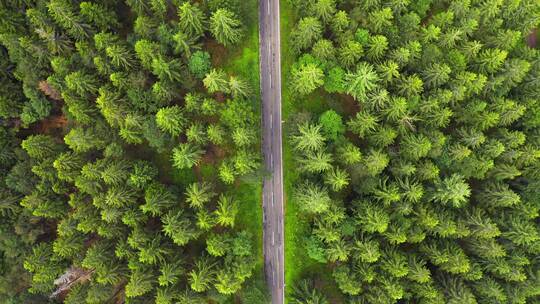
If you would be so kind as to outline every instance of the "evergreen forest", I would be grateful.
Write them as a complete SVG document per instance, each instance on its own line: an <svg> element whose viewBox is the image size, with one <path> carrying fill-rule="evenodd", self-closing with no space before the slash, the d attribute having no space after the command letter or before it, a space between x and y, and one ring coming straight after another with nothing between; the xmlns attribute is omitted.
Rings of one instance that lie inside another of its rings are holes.
<svg viewBox="0 0 540 304"><path fill-rule="evenodd" d="M249 72L226 67L236 47L250 35L255 19L246 2L213 0L206 1L128 0L81 1L61 0L0 0L0 142L0 303L74 303L234 303L256 303L267 299L261 274L258 232L249 221L259 223L258 214L246 210L249 200L257 202L260 176L258 101L258 83L246 78Z"/></svg>
<svg viewBox="0 0 540 304"><path fill-rule="evenodd" d="M288 295L290 303L348 303L352 304L421 303L540 303L540 53L536 46L535 29L540 23L540 2L533 0L361 0L291 0L291 13L285 16L290 24L290 48L282 51L293 60L285 82L293 93L289 97L288 139L294 167L289 165L289 180L294 182L289 199L298 211L297 220L304 223L295 239L309 262L296 260L304 273L296 274Z"/></svg>
<svg viewBox="0 0 540 304"><path fill-rule="evenodd" d="M274 283L264 279L277 269L262 256L267 231L263 181L272 176L261 136L265 124L261 82L260 33L279 36L282 56L271 56L282 69L279 107L283 113L283 142L277 148L283 151L284 218L284 302L290 304L540 304L540 0L1 0L0 1L0 304L276 304ZM279 6L280 36L261 25L262 1Z"/></svg>

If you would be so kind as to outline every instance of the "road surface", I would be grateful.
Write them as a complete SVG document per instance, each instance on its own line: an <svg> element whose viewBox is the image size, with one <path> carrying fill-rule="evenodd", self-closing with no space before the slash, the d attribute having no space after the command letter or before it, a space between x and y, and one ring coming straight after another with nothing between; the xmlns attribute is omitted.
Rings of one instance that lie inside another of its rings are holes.
<svg viewBox="0 0 540 304"><path fill-rule="evenodd" d="M264 178L263 189L263 240L265 267L265 275L272 299L272 304L284 304L284 227L282 153L281 88L280 48L279 0L260 0L259 5L260 78L262 102L262 111L263 143L262 150L264 158L265 169L272 174Z"/></svg>

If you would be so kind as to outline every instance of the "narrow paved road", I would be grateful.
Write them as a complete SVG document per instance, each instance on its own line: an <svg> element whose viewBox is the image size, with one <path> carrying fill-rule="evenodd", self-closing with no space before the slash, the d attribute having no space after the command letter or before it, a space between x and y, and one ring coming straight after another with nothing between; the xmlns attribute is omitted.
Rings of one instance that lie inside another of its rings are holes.
<svg viewBox="0 0 540 304"><path fill-rule="evenodd" d="M272 174L264 179L263 190L263 239L265 266L265 274L271 295L273 304L284 304L284 225L282 155L281 102L280 38L279 7L279 0L259 0L259 31L260 53L260 75L262 104L263 150L265 169Z"/></svg>

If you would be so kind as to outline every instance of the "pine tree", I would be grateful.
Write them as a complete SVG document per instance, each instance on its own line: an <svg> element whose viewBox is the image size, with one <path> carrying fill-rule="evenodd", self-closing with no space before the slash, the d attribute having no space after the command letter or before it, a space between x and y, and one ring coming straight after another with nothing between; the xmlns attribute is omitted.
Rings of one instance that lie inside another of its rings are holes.
<svg viewBox="0 0 540 304"><path fill-rule="evenodd" d="M441 203L445 205L449 204L455 208L459 208L466 204L471 193L469 185L465 182L463 178L457 174L454 174L437 182L434 190L431 194L431 200Z"/></svg>
<svg viewBox="0 0 540 304"><path fill-rule="evenodd" d="M353 249L355 253L357 253L361 261L365 263L373 263L379 260L382 254L380 251L380 247L378 242L374 240L369 239L361 239L356 241Z"/></svg>
<svg viewBox="0 0 540 304"><path fill-rule="evenodd" d="M427 87L438 87L442 85L448 81L450 77L449 75L451 71L450 67L448 65L435 63L426 68L423 73L424 81Z"/></svg>
<svg viewBox="0 0 540 304"><path fill-rule="evenodd" d="M68 33L76 39L83 40L88 37L91 29L89 25L85 23L81 20L80 16L74 13L74 9L71 4L65 1L59 0L55 0L48 3L47 7L50 14L54 20L56 22L69 32Z"/></svg>
<svg viewBox="0 0 540 304"><path fill-rule="evenodd" d="M109 29L116 28L118 25L116 14L112 11L108 10L108 8L100 4L93 3L89 2L81 2L79 6L80 6L80 13L86 20L89 23L95 24L99 29L104 31Z"/></svg>
<svg viewBox="0 0 540 304"><path fill-rule="evenodd" d="M298 159L298 162L300 166L301 170L311 173L319 173L328 172L332 167L332 162L333 160L332 155L323 151L318 151L314 152L310 152L305 154L302 158Z"/></svg>
<svg viewBox="0 0 540 304"><path fill-rule="evenodd" d="M167 82L181 81L183 76L181 72L184 68L183 64L180 60L176 59L168 60L162 56L158 56L153 58L151 63L152 71L161 81L169 81Z"/></svg>
<svg viewBox="0 0 540 304"><path fill-rule="evenodd" d="M207 128L206 133L208 137L209 141L215 145L221 145L224 143L226 134L225 135L225 130L219 125L210 124Z"/></svg>
<svg viewBox="0 0 540 304"><path fill-rule="evenodd" d="M207 238L206 243L206 249L210 255L217 257L223 256L227 253L230 248L229 236L225 234L212 234Z"/></svg>
<svg viewBox="0 0 540 304"><path fill-rule="evenodd" d="M314 3L313 2L312 8L314 15L320 19L324 22L329 22L335 13L336 11L336 4L334 0L319 0Z"/></svg>
<svg viewBox="0 0 540 304"><path fill-rule="evenodd" d="M296 51L299 52L310 47L317 41L321 38L322 34L322 26L319 20L313 17L305 17L300 19L297 25L293 30L291 34L291 38L294 42L293 44Z"/></svg>
<svg viewBox="0 0 540 304"><path fill-rule="evenodd" d="M388 156L380 151L374 150L370 150L370 151L363 161L366 171L367 175L373 176L377 175L383 171L387 166L389 162Z"/></svg>
<svg viewBox="0 0 540 304"><path fill-rule="evenodd" d="M346 30L348 27L350 23L350 19L346 11L340 10L336 12L331 20L331 25L330 25L333 31L336 35Z"/></svg>
<svg viewBox="0 0 540 304"><path fill-rule="evenodd" d="M93 75L89 74L84 71L75 71L65 76L65 81L67 88L76 92L80 95L84 96L87 94L93 94L97 93L98 87L98 81Z"/></svg>
<svg viewBox="0 0 540 304"><path fill-rule="evenodd" d="M301 281L293 286L293 290L291 295L294 304L308 303L317 304L328 304L328 300L326 298L323 293L318 290L311 281L306 279Z"/></svg>
<svg viewBox="0 0 540 304"><path fill-rule="evenodd" d="M375 35L375 36L369 38L368 47L366 53L367 57L372 60L377 60L381 59L388 48L388 41L386 37L381 35Z"/></svg>
<svg viewBox="0 0 540 304"><path fill-rule="evenodd" d="M218 207L214 212L216 216L216 222L222 226L234 227L235 222L238 211L238 203L232 198L222 194L218 200Z"/></svg>
<svg viewBox="0 0 540 304"><path fill-rule="evenodd" d="M198 6L194 5L189 2L185 2L178 8L179 26L182 31L183 32L193 36L201 36L205 28L205 22L206 24L205 16Z"/></svg>
<svg viewBox="0 0 540 304"><path fill-rule="evenodd" d="M237 44L243 36L242 24L237 18L234 13L226 9L219 9L212 13L210 20L210 30L212 34L216 39L220 43L226 46Z"/></svg>
<svg viewBox="0 0 540 304"><path fill-rule="evenodd" d="M345 82L348 83L346 89L346 93L352 96L357 100L362 101L366 98L367 94L368 93L375 88L379 78L371 65L367 63L363 62L358 64L355 72L350 72L345 75Z"/></svg>
<svg viewBox="0 0 540 304"><path fill-rule="evenodd" d="M242 97L246 97L250 95L250 89L248 83L243 80L234 76L230 76L228 84L229 90L231 94L234 98Z"/></svg>
<svg viewBox="0 0 540 304"><path fill-rule="evenodd" d="M371 233L376 232L381 233L385 232L388 227L390 220L386 211L382 207L370 202L361 202L362 208L358 209L356 217L363 229L364 230Z"/></svg>
<svg viewBox="0 0 540 304"><path fill-rule="evenodd" d="M80 172L84 164L84 159L78 154L70 152L60 154L53 164L54 168L57 170L58 176L61 179L69 181L74 181L76 177L80 175Z"/></svg>
<svg viewBox="0 0 540 304"><path fill-rule="evenodd" d="M324 84L324 75L323 70L318 67L314 63L309 63L293 69L292 74L292 84L293 89L303 95L309 94Z"/></svg>
<svg viewBox="0 0 540 304"><path fill-rule="evenodd" d="M194 166L198 165L204 152L198 146L188 143L182 143L177 147L173 149L173 153L172 158L173 164L177 169L181 169L190 168Z"/></svg>
<svg viewBox="0 0 540 304"><path fill-rule="evenodd" d="M357 147L353 144L349 142L338 148L338 156L339 154L338 161L342 162L346 165L352 165L356 164L360 162L362 158L362 154L359 148Z"/></svg>
<svg viewBox="0 0 540 304"><path fill-rule="evenodd" d="M129 70L134 64L134 58L132 54L125 46L116 44L118 45L113 45L106 47L105 51L107 55L115 66L121 68L125 70Z"/></svg>
<svg viewBox="0 0 540 304"><path fill-rule="evenodd" d="M393 16L392 11L389 7L376 11L374 11L369 14L368 21L369 26L372 31L376 33L380 33L384 28L389 27L392 25Z"/></svg>
<svg viewBox="0 0 540 304"><path fill-rule="evenodd" d="M303 212L308 213L316 214L325 212L329 208L331 203L331 199L327 191L323 188L315 184L309 182L305 182L305 183L301 185L295 190L293 195L295 199L299 204L300 208Z"/></svg>
<svg viewBox="0 0 540 304"><path fill-rule="evenodd" d="M52 137L45 135L33 135L22 141L21 146L28 154L31 158L42 159L55 156L61 147Z"/></svg>
<svg viewBox="0 0 540 304"><path fill-rule="evenodd" d="M170 237L176 245L181 246L186 245L189 241L198 237L200 233L196 230L191 221L181 210L177 211L171 210L162 217L163 228L162 229L166 236Z"/></svg>
<svg viewBox="0 0 540 304"><path fill-rule="evenodd" d="M366 111L361 111L356 113L356 116L347 122L347 125L350 131L362 138L366 135L372 133L376 128L379 121L377 117Z"/></svg>
<svg viewBox="0 0 540 304"><path fill-rule="evenodd" d="M476 68L478 72L485 74L490 74L496 72L503 64L506 59L508 54L506 51L502 51L498 49L487 49L481 52L480 52L476 61Z"/></svg>
<svg viewBox="0 0 540 304"><path fill-rule="evenodd" d="M176 204L178 204L178 199L176 195L169 189L168 189L162 184L158 182L153 182L145 191L145 204L140 206L141 210L145 213L149 213L155 216L161 214L168 208L172 207Z"/></svg>
<svg viewBox="0 0 540 304"><path fill-rule="evenodd" d="M205 77L203 80L204 85L208 91L210 93L221 92L228 93L229 91L229 84L227 80L226 81L226 76L224 72L221 70L212 69Z"/></svg>
<svg viewBox="0 0 540 304"><path fill-rule="evenodd" d="M192 208L196 208L201 209L206 203L210 202L212 198L216 195L213 191L213 188L211 184L206 182L201 183L194 183L190 185L187 189L185 193L186 197L186 202L188 202Z"/></svg>
<svg viewBox="0 0 540 304"><path fill-rule="evenodd" d="M349 184L349 180L350 180L348 173L346 171L339 168L335 168L334 170L328 171L325 176L325 183L329 185L334 192L337 192L341 190Z"/></svg>
<svg viewBox="0 0 540 304"><path fill-rule="evenodd" d="M188 280L190 284L191 289L197 292L203 292L209 289L213 283L215 279L215 269L214 271L215 264L204 258L196 261L193 269L189 272L188 276Z"/></svg>
<svg viewBox="0 0 540 304"><path fill-rule="evenodd" d="M230 184L234 183L237 173L232 162L228 161L223 161L219 167L219 176L220 180L224 182L226 184Z"/></svg>
<svg viewBox="0 0 540 304"><path fill-rule="evenodd" d="M131 273L129 280L125 288L126 296L127 298L136 297L143 295L149 292L153 288L153 284L154 276L152 272L146 271L141 270L143 269L137 269Z"/></svg>
<svg viewBox="0 0 540 304"><path fill-rule="evenodd" d="M325 39L321 39L314 44L312 49L312 53L315 58L320 60L321 61L325 62L326 61L333 61L335 58L336 54L336 50L332 42L332 41Z"/></svg>
<svg viewBox="0 0 540 304"><path fill-rule="evenodd" d="M422 134L416 135L408 135L402 139L400 147L402 155L406 158L413 160L417 160L423 157L427 156L432 147L430 140Z"/></svg>
<svg viewBox="0 0 540 304"><path fill-rule="evenodd" d="M321 126L307 123L298 126L298 135L293 135L292 139L295 144L295 149L302 151L315 151L319 150L323 147L325 140L324 136L321 133Z"/></svg>
<svg viewBox="0 0 540 304"><path fill-rule="evenodd" d="M364 52L364 50L361 43L353 40L349 40L340 47L339 51L339 55L340 63L345 67L349 69L355 66L358 61L362 56Z"/></svg>
<svg viewBox="0 0 540 304"><path fill-rule="evenodd" d="M160 275L158 278L158 282L160 286L168 286L173 285L178 282L182 274L184 274L185 270L180 262L174 262L170 263L164 263L160 268Z"/></svg>

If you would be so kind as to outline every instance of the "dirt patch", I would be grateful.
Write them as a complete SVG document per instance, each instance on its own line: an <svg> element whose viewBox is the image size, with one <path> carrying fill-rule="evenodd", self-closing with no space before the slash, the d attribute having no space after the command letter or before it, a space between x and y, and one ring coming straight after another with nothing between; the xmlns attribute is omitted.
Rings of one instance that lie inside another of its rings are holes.
<svg viewBox="0 0 540 304"><path fill-rule="evenodd" d="M527 43L531 48L535 48L539 45L537 44L538 40L538 29L533 29L532 31L527 38Z"/></svg>
<svg viewBox="0 0 540 304"><path fill-rule="evenodd" d="M227 49L222 45L215 41L209 39L204 42L204 49L208 51L210 53L211 57L212 63L214 67L223 66L223 63L229 58Z"/></svg>
<svg viewBox="0 0 540 304"><path fill-rule="evenodd" d="M226 100L227 99L224 93L222 92L217 92L213 95L215 96L215 100L220 103L224 103Z"/></svg>
<svg viewBox="0 0 540 304"><path fill-rule="evenodd" d="M192 169L194 169L194 173L198 180L203 180L203 174L201 168L205 165L216 165L218 161L222 160L225 156L225 150L221 148L218 146L212 144L210 145L209 145L199 164Z"/></svg>
<svg viewBox="0 0 540 304"><path fill-rule="evenodd" d="M55 134L62 133L62 132L65 128L67 126L68 122L67 118L63 115L59 115L55 116L51 116L40 121L36 129L38 133L47 134Z"/></svg>
<svg viewBox="0 0 540 304"><path fill-rule="evenodd" d="M341 94L337 95L332 95L332 97L328 103L341 114L345 118L352 116L357 113L360 109L360 105L352 96L345 94Z"/></svg>
<svg viewBox="0 0 540 304"><path fill-rule="evenodd" d="M62 99L62 97L60 93L54 88L45 80L43 80L38 83L38 87L40 91L41 91L47 96L52 99L57 101L61 101Z"/></svg>
<svg viewBox="0 0 540 304"><path fill-rule="evenodd" d="M212 164L216 163L217 160L222 160L225 156L225 151L221 148L218 146L214 145L210 145L202 159L202 163L207 164Z"/></svg>

